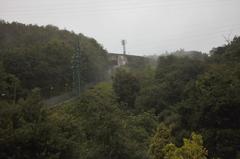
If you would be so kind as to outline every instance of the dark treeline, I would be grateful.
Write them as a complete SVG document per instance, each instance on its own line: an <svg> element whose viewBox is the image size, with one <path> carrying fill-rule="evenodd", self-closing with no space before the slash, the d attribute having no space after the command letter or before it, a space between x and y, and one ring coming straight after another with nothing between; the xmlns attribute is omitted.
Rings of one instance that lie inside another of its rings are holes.
<svg viewBox="0 0 240 159"><path fill-rule="evenodd" d="M82 34L78 35L73 32L70 32L66 30L60 30L56 27L51 25L43 26L31 25L27 25L15 22L9 23L2 21L0 23L0 75L2 79L0 84L1 88L1 93L4 94L4 98L13 99L14 94L14 89L16 89L16 98L25 97L31 89L37 87L41 89L42 95L48 97L54 95L60 94L65 91L70 91L72 87L72 59L73 55L76 50L78 38L80 39L80 45L82 56L81 61L82 83L89 83L103 80L106 76L106 72L108 68L107 52L93 39L86 37Z"/></svg>
<svg viewBox="0 0 240 159"><path fill-rule="evenodd" d="M19 99L17 103L13 104L6 100L0 100L0 158L23 159L114 159L203 159L211 158L230 159L238 159L240 155L240 75L240 38L236 37L226 45L212 49L209 55L194 51L188 52L183 50L179 50L171 54L160 56L157 61L157 65L145 64L141 67L137 59L132 66L124 66L113 71L111 82L102 82L90 88L81 94L80 98L62 104L57 107L50 109L42 104L40 93L42 89L31 89L41 82L46 82L44 78L32 80L37 84L27 87L22 83L23 79L9 69L6 60L2 61L0 81L1 88L13 89L6 79L16 79L22 84L20 89L32 90L25 99ZM105 52L98 44L90 39L82 37L85 41L82 47L95 47L104 52L100 54L87 54L89 58L97 58L100 64ZM13 52L12 57L19 57L22 53ZM94 71L92 75L83 74L87 77L92 77L96 81ZM14 26L20 25L3 23L2 26ZM47 27L35 27L38 29L48 31ZM41 70L43 74L48 70L39 68L35 73ZM74 48L74 38L72 38L72 44L70 48ZM54 60L48 54L49 60ZM26 58L22 63L28 63ZM8 50L5 43L3 48ZM66 31L57 30L57 33ZM72 33L66 32L74 37ZM86 66L87 70L91 68ZM46 44L43 42L42 47Z"/></svg>

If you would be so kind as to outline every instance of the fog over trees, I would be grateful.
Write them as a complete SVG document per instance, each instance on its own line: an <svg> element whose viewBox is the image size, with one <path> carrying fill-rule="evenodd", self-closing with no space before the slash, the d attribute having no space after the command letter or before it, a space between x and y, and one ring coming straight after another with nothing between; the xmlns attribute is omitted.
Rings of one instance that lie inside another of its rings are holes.
<svg viewBox="0 0 240 159"><path fill-rule="evenodd" d="M240 159L240 37L237 36L226 44L212 49L209 54L196 51L186 51L181 49L171 53L161 55L156 59L151 57L127 56L128 64L113 69L108 53L95 39L87 37L81 34L59 29L55 26L51 25L44 26L30 25L15 22L10 23L1 20L0 25L0 159L125 159L211 159L215 158L226 159ZM44 101L63 94L73 92L73 56L76 51L78 38L80 43L81 59L80 64L81 86L85 88L78 97L73 95L68 99L53 106L46 105Z"/></svg>

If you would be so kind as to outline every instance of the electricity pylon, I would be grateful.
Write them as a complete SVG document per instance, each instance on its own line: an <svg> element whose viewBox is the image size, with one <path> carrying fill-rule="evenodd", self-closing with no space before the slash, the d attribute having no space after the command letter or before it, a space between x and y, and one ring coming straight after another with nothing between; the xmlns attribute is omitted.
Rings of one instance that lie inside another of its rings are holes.
<svg viewBox="0 0 240 159"><path fill-rule="evenodd" d="M72 62L73 76L73 91L74 95L79 96L81 91L81 53L79 41L79 36L76 38L78 38L77 41L77 45L76 50L73 56Z"/></svg>

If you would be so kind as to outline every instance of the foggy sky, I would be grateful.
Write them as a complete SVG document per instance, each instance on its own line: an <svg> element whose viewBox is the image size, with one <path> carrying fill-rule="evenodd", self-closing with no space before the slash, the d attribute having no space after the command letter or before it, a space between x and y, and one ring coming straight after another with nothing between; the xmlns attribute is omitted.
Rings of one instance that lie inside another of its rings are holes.
<svg viewBox="0 0 240 159"><path fill-rule="evenodd" d="M226 43L224 37L228 39L232 39L234 35L240 35L240 0L0 0L0 18L9 22L15 21L27 24L33 24L44 25L51 24L57 26L62 29L72 30L77 33L82 33L87 36L95 38L106 49L110 52L114 52L118 53L122 52L121 39L127 39L127 53L131 54L140 55L160 54L166 51L173 51L180 48L187 50L197 50L207 52L213 48Z"/></svg>

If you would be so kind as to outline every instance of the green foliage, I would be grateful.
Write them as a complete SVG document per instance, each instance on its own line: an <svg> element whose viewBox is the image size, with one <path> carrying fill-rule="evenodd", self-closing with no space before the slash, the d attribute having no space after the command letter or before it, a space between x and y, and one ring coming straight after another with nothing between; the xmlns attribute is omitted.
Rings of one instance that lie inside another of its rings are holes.
<svg viewBox="0 0 240 159"><path fill-rule="evenodd" d="M114 75L113 78L113 87L114 91L118 98L118 101L123 105L127 105L124 107L129 108L134 108L135 100L138 93L140 89L140 85L139 81L134 74L124 69L118 69Z"/></svg>
<svg viewBox="0 0 240 159"><path fill-rule="evenodd" d="M9 101L13 101L17 100L15 99L17 95L20 92L21 88L20 82L17 77L11 74L7 73L3 67L2 63L0 63L0 98L2 100Z"/></svg>
<svg viewBox="0 0 240 159"><path fill-rule="evenodd" d="M80 122L83 135L83 144L81 144L81 153L84 158L120 158L125 156L126 147L122 145L124 145L126 141L124 132L123 128L123 124L120 119L121 119L121 114L119 109L116 104L112 95L113 94L107 84L101 84L92 89L91 89L82 95L80 100L76 106L75 105L74 113L77 118L75 119Z"/></svg>
<svg viewBox="0 0 240 159"><path fill-rule="evenodd" d="M125 128L127 131L131 145L130 146L134 148L134 153L136 153L136 158L149 158L148 151L149 144L150 140L150 138L154 132L154 131L158 124L156 117L150 112L146 112L135 115L131 114L126 116L126 123Z"/></svg>
<svg viewBox="0 0 240 159"><path fill-rule="evenodd" d="M227 158L236 158L239 152L238 148L238 144L240 141L239 135L240 127L239 129L240 122L240 118L236 115L240 113L239 101L240 83L239 63L236 62L238 55L236 52L240 43L235 39L232 43L224 47L218 48L208 60L208 67L204 74L203 74L193 83L189 85L186 91L186 99L178 104L176 110L180 116L180 128L183 130L193 131L194 130L200 131L203 136L204 141L209 151L209 156Z"/></svg>
<svg viewBox="0 0 240 159"><path fill-rule="evenodd" d="M76 37L80 38L81 60L81 74L82 84L94 83L104 80L109 65L106 51L93 39L64 30L60 30L56 27L50 25L46 26L26 25L14 22L10 24L0 21L0 28L0 124L0 158L69 159L96 159L118 159L122 158L135 159L204 159L208 157L239 158L240 126L240 67L239 62L240 38L236 37L229 44L213 49L209 56L200 52L179 50L169 55L160 56L157 62L157 67L148 63L146 58L130 56L128 66L116 70L112 83L101 83L90 88L81 94L80 98L69 101L51 109L46 108L42 103L40 93L47 97L71 90L72 76L71 62L76 46ZM186 139L192 132L200 132L203 136L192 133L191 139ZM41 88L29 91L36 87ZM206 148L202 147L204 141ZM154 130L157 129L154 136Z"/></svg>
<svg viewBox="0 0 240 159"><path fill-rule="evenodd" d="M169 144L171 140L171 132L170 130L165 124L161 123L158 127L156 132L151 141L149 149L149 153L152 159L164 159L164 149L165 145Z"/></svg>
<svg viewBox="0 0 240 159"><path fill-rule="evenodd" d="M208 154L207 150L203 146L202 136L194 133L192 133L191 138L192 139L184 139L184 142L182 146L181 147L177 147L173 144L168 144L164 147L163 151L165 156L164 159L207 159L207 154Z"/></svg>
<svg viewBox="0 0 240 159"><path fill-rule="evenodd" d="M56 27L50 25L46 26L26 25L19 23L8 23L2 22L0 25L0 55L5 71L19 79L23 88L18 97L26 97L26 92L38 86L41 90L43 96L50 97L48 96L59 94L65 91L70 91L72 86L72 66L71 62L77 43L77 37L80 37L80 45L82 57L81 62L81 68L82 82L83 84L95 82L105 79L107 73L108 65L107 53L96 41L81 34L77 36L75 33L64 30L60 30Z"/></svg>
<svg viewBox="0 0 240 159"><path fill-rule="evenodd" d="M35 89L29 97L25 101L21 101L18 105L12 105L7 103L1 102L0 107L0 158L4 159L11 158L21 158L30 159L34 158L39 159L44 159L63 158L74 157L74 156L71 150L73 150L73 144L67 143L67 139L61 136L63 134L59 134L56 126L48 119L47 114L42 105L40 99L39 90Z"/></svg>
<svg viewBox="0 0 240 159"><path fill-rule="evenodd" d="M226 66L217 65L214 66L199 79L196 84L198 89L196 91L199 95L199 97L193 99L197 104L199 108L198 119L197 118L199 128L201 129L204 135L206 142L209 149L211 151L217 152L218 156L225 158L228 157L234 158L237 153L236 148L240 140L239 135L239 131L240 119L237 117L240 112L240 108L239 106L240 102L239 98L240 86L239 69L239 65L234 68L230 68Z"/></svg>
<svg viewBox="0 0 240 159"><path fill-rule="evenodd" d="M160 56L158 60L158 64L156 69L155 78L151 85L149 85L141 90L140 95L137 99L137 107L144 110L153 109L155 110L157 114L161 113L162 111L170 106L174 105L179 102L185 98L185 93L186 85L190 82L195 80L199 74L201 74L204 70L204 61L197 59L192 59L184 56L180 57L173 55L167 56Z"/></svg>
<svg viewBox="0 0 240 159"><path fill-rule="evenodd" d="M163 56L159 58L156 72L155 81L149 83L142 88L136 100L136 108L144 111L153 109L158 116L160 121L166 123L171 127L173 137L177 145L181 145L182 143L181 139L189 135L193 131L201 132L205 143L211 157L232 158L236 158L239 153L238 143L240 142L239 137L240 124L238 114L240 113L239 108L240 76L239 69L239 38L236 37L232 42L225 46L213 50L210 57L203 55L190 55L182 50L171 55Z"/></svg>
<svg viewBox="0 0 240 159"><path fill-rule="evenodd" d="M110 83L101 83L92 88L88 90L82 95L78 101L74 102L69 110L65 111L68 115L72 116L71 122L69 122L73 124L77 122L75 130L72 131L73 136L77 136L77 137L79 144L79 153L81 154L81 158L103 158L101 159L110 158L147 158L148 140L152 133L156 125L156 120L151 113L146 113L135 115L126 113L120 109L120 107L114 94ZM61 116L60 114L53 116Z"/></svg>
<svg viewBox="0 0 240 159"><path fill-rule="evenodd" d="M239 63L240 55L239 57L240 45L240 37L234 37L234 39L227 45L221 47L213 48L210 53L211 53L212 57L211 56L211 61L219 63L226 63L231 64L235 63L235 64Z"/></svg>

